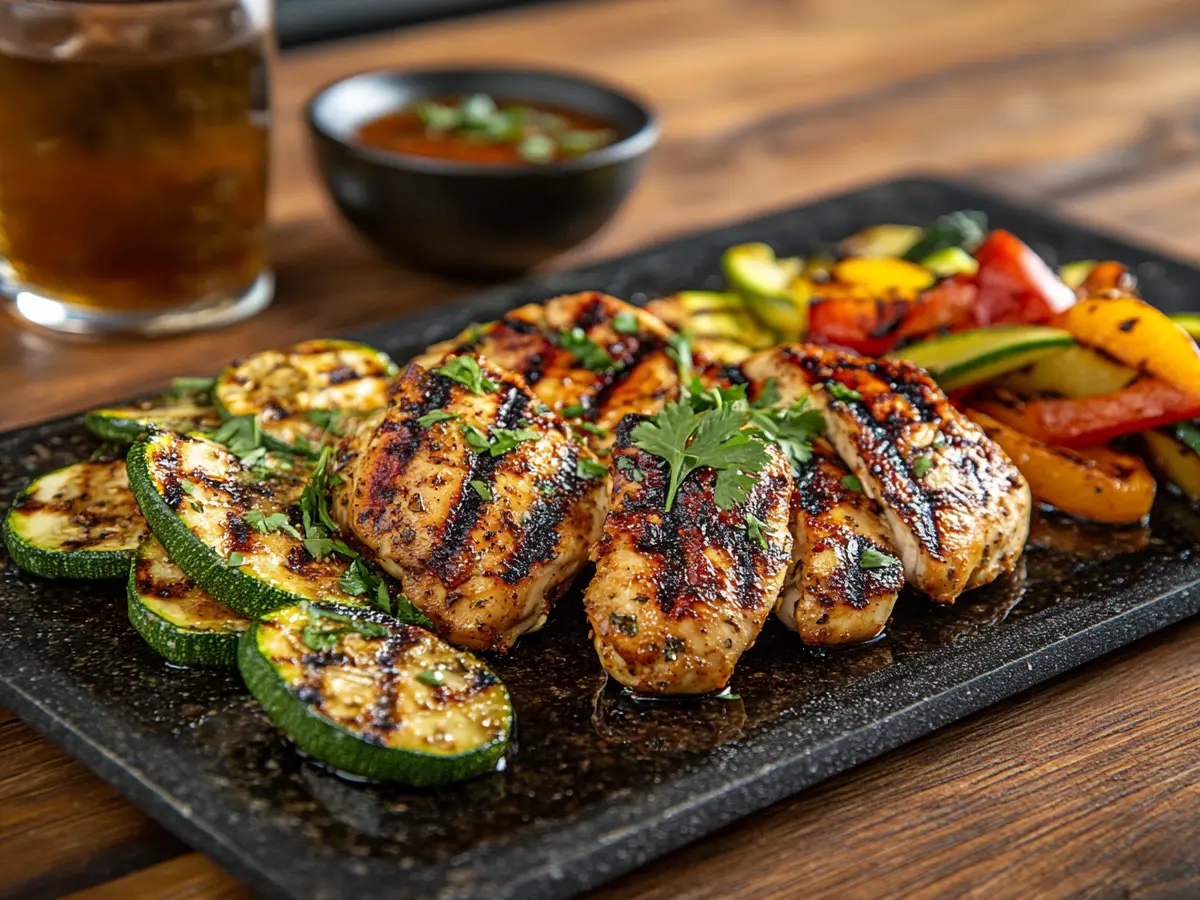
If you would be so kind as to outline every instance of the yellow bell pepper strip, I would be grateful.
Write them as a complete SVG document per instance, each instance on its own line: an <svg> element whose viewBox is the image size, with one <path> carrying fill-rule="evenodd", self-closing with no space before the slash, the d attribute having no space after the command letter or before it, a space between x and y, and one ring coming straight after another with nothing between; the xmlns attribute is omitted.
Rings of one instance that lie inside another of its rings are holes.
<svg viewBox="0 0 1200 900"><path fill-rule="evenodd" d="M885 299L913 299L923 290L931 286L936 278L931 271L918 264L895 258L848 258L834 265L833 274L835 282L861 288L870 298Z"/></svg>
<svg viewBox="0 0 1200 900"><path fill-rule="evenodd" d="M1070 332L1080 344L1100 349L1112 357L1139 371L1155 376L1173 386L1180 392L1200 399L1200 349L1192 338L1163 312L1139 299L1132 297L1092 298L1081 301L1056 318L1054 324Z"/></svg>
<svg viewBox="0 0 1200 900"><path fill-rule="evenodd" d="M1074 398L1079 398L1118 391L1130 384L1138 376L1135 371L1095 350L1076 345L1042 358L1019 370L1001 377L996 383L1000 386L1026 397L1043 394Z"/></svg>
<svg viewBox="0 0 1200 900"><path fill-rule="evenodd" d="M1175 427L1144 432L1141 437L1148 456L1156 469L1190 501L1200 503L1200 430L1194 423L1188 422Z"/></svg>
<svg viewBox="0 0 1200 900"><path fill-rule="evenodd" d="M1200 401L1159 379L1143 378L1118 391L1081 398L1035 398L1024 402L1006 391L996 391L971 401L971 405L1025 434L1052 445L1070 447L1086 447L1104 444L1121 436L1200 417Z"/></svg>
<svg viewBox="0 0 1200 900"><path fill-rule="evenodd" d="M1014 429L978 410L968 408L967 413L1005 452L1029 482L1034 499L1052 506L1066 513L1103 523L1122 524L1141 522L1148 516L1155 497L1156 483L1144 462L1138 457L1101 447L1074 450L1050 446Z"/></svg>

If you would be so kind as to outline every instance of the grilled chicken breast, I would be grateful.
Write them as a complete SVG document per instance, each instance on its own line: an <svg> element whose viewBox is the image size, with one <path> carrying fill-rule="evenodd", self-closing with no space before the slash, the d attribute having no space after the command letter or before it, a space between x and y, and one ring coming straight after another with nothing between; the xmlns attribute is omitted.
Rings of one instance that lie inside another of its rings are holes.
<svg viewBox="0 0 1200 900"><path fill-rule="evenodd" d="M719 510L713 499L715 470L702 467L684 480L670 512L663 511L670 473L666 461L631 446L630 433L644 417L629 416L619 424L613 458L613 494L602 537L593 550L596 572L584 598L600 663L615 680L639 693L667 695L703 694L725 687L741 654L753 644L776 601L791 556L792 539L788 529L789 505L793 484L790 463L774 444L769 447L772 458L745 499L730 510ZM766 524L760 531L762 545L747 526L747 513Z"/></svg>
<svg viewBox="0 0 1200 900"><path fill-rule="evenodd" d="M452 340L435 345L415 361L426 366L435 365L449 353L476 352L497 365L521 375L541 400L576 425L586 423L591 447L601 452L611 446L616 425L628 413L655 414L679 394L678 364L667 351L673 331L656 317L639 308L597 291L556 297L543 304L530 304L513 311L494 323L470 329Z"/></svg>
<svg viewBox="0 0 1200 900"><path fill-rule="evenodd" d="M774 377L783 400L794 401L807 392L825 415L829 440L870 497L881 504L909 581L937 602L950 603L963 591L988 583L1012 568L1022 551L1028 531L1031 502L1029 486L1011 461L974 423L956 410L926 372L908 362L870 359L814 345L793 344L755 355L742 364L745 375L759 385Z"/></svg>
<svg viewBox="0 0 1200 900"><path fill-rule="evenodd" d="M890 537L889 529L876 503L859 490L854 478L824 441L814 443L814 456L796 478L791 529L794 539L794 562L776 607L776 614L787 627L797 632L804 644L816 646L841 646L872 640L884 630L904 581L904 573Z"/></svg>
<svg viewBox="0 0 1200 900"><path fill-rule="evenodd" d="M521 377L479 359L482 374L496 385L476 393L460 382L413 364L393 387L390 405L340 446L335 470L342 480L333 488L333 511L340 524L372 551L381 567L399 579L408 598L433 621L442 637L462 647L507 651L522 634L541 628L553 604L586 561L588 548L599 536L607 503L607 477L593 475L583 459L598 467L592 454L571 436L559 417L544 408Z"/></svg>

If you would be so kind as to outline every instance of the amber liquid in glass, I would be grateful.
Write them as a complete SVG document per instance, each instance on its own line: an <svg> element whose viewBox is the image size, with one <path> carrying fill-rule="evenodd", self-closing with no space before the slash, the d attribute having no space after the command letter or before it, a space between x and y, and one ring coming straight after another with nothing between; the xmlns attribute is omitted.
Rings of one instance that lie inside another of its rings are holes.
<svg viewBox="0 0 1200 900"><path fill-rule="evenodd" d="M239 294L252 284L264 268L268 137L265 55L261 37L205 55L132 63L35 59L0 55L0 260L8 280L78 305L118 310L151 310L185 306L218 293Z"/></svg>

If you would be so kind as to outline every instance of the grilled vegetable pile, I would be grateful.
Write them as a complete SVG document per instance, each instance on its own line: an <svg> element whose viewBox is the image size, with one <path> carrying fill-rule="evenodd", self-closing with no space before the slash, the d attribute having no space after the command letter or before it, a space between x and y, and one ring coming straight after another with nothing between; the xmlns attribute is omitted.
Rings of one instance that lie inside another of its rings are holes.
<svg viewBox="0 0 1200 900"><path fill-rule="evenodd" d="M329 512L331 444L360 419L385 406L396 367L381 351L344 341L309 341L284 351L269 351L235 362L217 379L178 379L171 392L139 405L95 410L86 417L87 427L104 439L128 444L127 456L87 460L41 476L16 498L2 525L12 561L29 572L51 578L127 579L127 618L147 645L171 663L187 666L237 666L269 717L302 749L341 772L416 785L442 784L495 768L512 730L512 710L504 687L482 663L421 627L428 624L386 577L347 543Z"/></svg>
<svg viewBox="0 0 1200 900"><path fill-rule="evenodd" d="M1008 231L988 230L982 213L960 212L942 217L928 227L877 225L845 239L828 252L804 258L783 256L763 243L729 247L722 261L728 292L686 292L651 302L650 308L725 362L739 362L766 344L798 340L918 363L1014 460L1031 483L1036 500L1070 514L1101 522L1132 523L1147 518L1157 486L1146 461L1170 487L1189 499L1200 501L1200 314L1167 315L1140 298L1134 274L1118 261L1067 263L1056 273L1028 246Z"/></svg>

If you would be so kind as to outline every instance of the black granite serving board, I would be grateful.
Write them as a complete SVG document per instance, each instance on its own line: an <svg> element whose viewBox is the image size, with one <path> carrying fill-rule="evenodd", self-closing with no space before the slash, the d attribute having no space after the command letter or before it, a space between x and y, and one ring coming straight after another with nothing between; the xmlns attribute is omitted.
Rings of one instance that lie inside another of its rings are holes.
<svg viewBox="0 0 1200 900"><path fill-rule="evenodd" d="M0 699L175 832L264 895L289 897L548 898L572 895L949 722L1200 610L1200 519L1179 501L1163 498L1148 529L1087 529L1039 517L1021 572L941 610L906 593L885 638L867 647L837 652L809 651L773 620L740 663L732 686L741 699L670 705L633 704L607 684L588 642L577 593L566 597L543 632L523 641L509 658L492 660L514 697L519 725L506 770L452 788L427 792L349 783L303 760L276 734L231 672L173 669L156 658L127 627L120 584L54 583L23 575L10 564L0 574ZM894 182L682 240L634 256L491 290L456 306L370 329L357 335L405 359L425 345L513 306L568 291L595 288L638 301L682 288L715 286L719 252L733 242L764 240L790 255L878 222L924 222L957 208L980 208L1053 259L1116 258L1135 265L1149 298L1169 309L1184 309L1187 298L1200 296L1200 270L957 185L914 179ZM0 510L30 476L89 454L95 445L75 417L0 435Z"/></svg>

